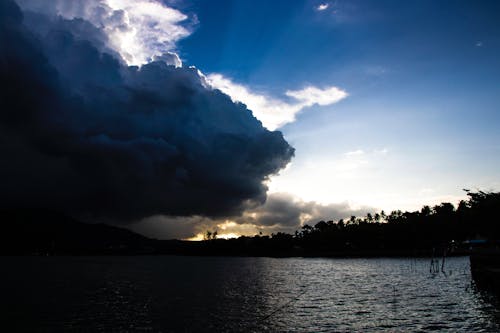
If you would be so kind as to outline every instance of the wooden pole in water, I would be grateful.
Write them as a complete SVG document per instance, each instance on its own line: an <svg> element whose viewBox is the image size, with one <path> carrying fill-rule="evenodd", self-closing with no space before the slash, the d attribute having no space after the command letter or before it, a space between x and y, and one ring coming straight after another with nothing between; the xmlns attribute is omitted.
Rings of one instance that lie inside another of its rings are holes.
<svg viewBox="0 0 500 333"><path fill-rule="evenodd" d="M430 266L430 273L434 273L435 268L434 267L434 260L435 248L432 249L432 254Z"/></svg>
<svg viewBox="0 0 500 333"><path fill-rule="evenodd" d="M444 274L444 269L446 254L446 246L443 251L442 264L441 266L441 270Z"/></svg>

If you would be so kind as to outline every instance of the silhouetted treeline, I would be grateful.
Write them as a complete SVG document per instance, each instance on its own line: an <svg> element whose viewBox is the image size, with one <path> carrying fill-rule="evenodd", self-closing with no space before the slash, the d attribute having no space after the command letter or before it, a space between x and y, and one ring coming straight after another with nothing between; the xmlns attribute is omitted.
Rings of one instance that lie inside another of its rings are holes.
<svg viewBox="0 0 500 333"><path fill-rule="evenodd" d="M419 211L409 212L393 211L386 215L384 211L373 215L368 213L365 217L352 217L346 220L332 221L321 221L312 226L306 225L294 235L295 242L306 250L319 251L371 251L375 252L394 251L414 251L418 253L425 253L432 249L454 246L458 248L465 240L479 238L500 239L500 223L499 219L500 209L500 193L476 192L467 191L468 200L462 200L456 208L450 203L443 203L433 207L425 206Z"/></svg>
<svg viewBox="0 0 500 333"><path fill-rule="evenodd" d="M467 191L468 199L460 202L456 208L450 203L443 203L434 207L424 206L421 210L412 212L393 211L387 214L383 211L361 217L352 216L348 219L320 221L311 226L307 224L293 234L278 233L267 236L257 235L252 237L244 236L234 239L216 239L217 233L211 232L205 241L197 242L174 240L156 240L147 238L125 229L101 224L86 224L57 213L42 211L0 211L0 218L2 230L0 238L0 254L71 255L95 255L110 254L115 255L148 254L258 256L374 256L425 255L441 255L444 249L448 249L448 254L467 252L467 246L464 241L474 239L500 240L500 193L478 191L474 192Z"/></svg>
<svg viewBox="0 0 500 333"><path fill-rule="evenodd" d="M272 253L276 255L355 255L366 256L389 255L431 255L435 252L441 256L445 248L449 254L466 252L468 247L463 241L474 239L500 240L500 193L478 191L474 192L466 190L468 199L460 202L457 207L450 203L443 203L434 207L424 206L421 210L412 212L393 211L387 214L383 211L361 217L352 216L348 219L320 221L313 225L306 224L293 235L281 233L270 236L240 237L239 239L226 241L219 240L205 242L212 252L222 253L232 248L239 253L253 253L258 254L262 252Z"/></svg>

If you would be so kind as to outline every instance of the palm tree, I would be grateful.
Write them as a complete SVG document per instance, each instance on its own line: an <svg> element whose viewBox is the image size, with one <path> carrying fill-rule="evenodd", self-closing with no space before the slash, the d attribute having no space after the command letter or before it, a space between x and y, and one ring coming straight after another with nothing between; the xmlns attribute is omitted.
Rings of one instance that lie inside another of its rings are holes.
<svg viewBox="0 0 500 333"><path fill-rule="evenodd" d="M386 221L386 216L387 218L385 211L383 210L382 209L380 215L382 220L385 221Z"/></svg>
<svg viewBox="0 0 500 333"><path fill-rule="evenodd" d="M429 216L432 212L431 208L427 205L426 205L422 207L421 211L421 215L425 216L423 217Z"/></svg>

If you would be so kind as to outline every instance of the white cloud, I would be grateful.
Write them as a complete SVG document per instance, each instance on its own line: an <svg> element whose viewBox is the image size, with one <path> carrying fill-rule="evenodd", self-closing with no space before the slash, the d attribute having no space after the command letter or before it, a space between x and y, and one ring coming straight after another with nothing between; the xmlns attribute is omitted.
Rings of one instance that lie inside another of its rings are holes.
<svg viewBox="0 0 500 333"><path fill-rule="evenodd" d="M316 8L316 10L321 11L323 11L329 8L330 5L327 3L323 3L319 5Z"/></svg>
<svg viewBox="0 0 500 333"><path fill-rule="evenodd" d="M349 151L343 154L345 156L350 157L355 156L359 156L366 155L372 153L372 155L386 155L389 151L386 147L378 149L374 149L371 151L366 151L362 149L352 150L354 151Z"/></svg>
<svg viewBox="0 0 500 333"><path fill-rule="evenodd" d="M104 31L110 41L108 47L119 53L128 65L141 65L149 62L156 56L175 52L177 41L192 34L183 24L187 21L188 16L177 10L169 7L159 1L151 0L97 0L79 1L57 0L48 1L32 0L18 0L23 8L45 13L59 15L67 19L82 18ZM172 64L178 65L178 62Z"/></svg>
<svg viewBox="0 0 500 333"><path fill-rule="evenodd" d="M179 40L190 35L190 32L180 24L187 19L186 15L157 1L139 0L104 0L115 11L122 11L124 17L119 26L106 26L105 30L109 32L111 39L128 64L140 65L149 62L152 57L161 55L164 53L175 50L175 43Z"/></svg>
<svg viewBox="0 0 500 333"><path fill-rule="evenodd" d="M288 123L295 121L295 115L305 108L316 104L324 106L333 104L348 96L346 92L336 87L327 87L323 89L311 86L305 88L301 90L291 91L286 91L285 95L295 100L294 102L287 102L281 99L275 98L262 93L257 93L252 91L243 85L235 83L230 79L220 74L211 74L207 76L208 83L213 87L220 90L230 96L232 100L244 103L253 112L254 116L262 122L264 126L271 130L274 130Z"/></svg>
<svg viewBox="0 0 500 333"><path fill-rule="evenodd" d="M356 156L363 155L365 152L363 150L359 149L358 150L352 151L345 153L343 154L346 156Z"/></svg>
<svg viewBox="0 0 500 333"><path fill-rule="evenodd" d="M302 102L303 107L310 106L317 104L323 106L333 104L348 96L346 92L336 87L328 87L324 89L320 89L316 87L310 86L301 90L291 91L287 91L286 94L287 96L292 97Z"/></svg>

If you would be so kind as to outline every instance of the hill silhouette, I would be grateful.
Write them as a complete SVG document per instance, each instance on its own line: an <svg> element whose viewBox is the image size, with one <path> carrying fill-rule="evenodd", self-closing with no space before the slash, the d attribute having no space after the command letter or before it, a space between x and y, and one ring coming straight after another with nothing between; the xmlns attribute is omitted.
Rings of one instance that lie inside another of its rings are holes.
<svg viewBox="0 0 500 333"><path fill-rule="evenodd" d="M0 214L2 232L0 238L0 251L5 254L36 254L40 255L51 254L94 254L133 253L148 252L152 240L128 230L104 224L93 224L83 223L65 215L56 212L43 210L2 210Z"/></svg>

